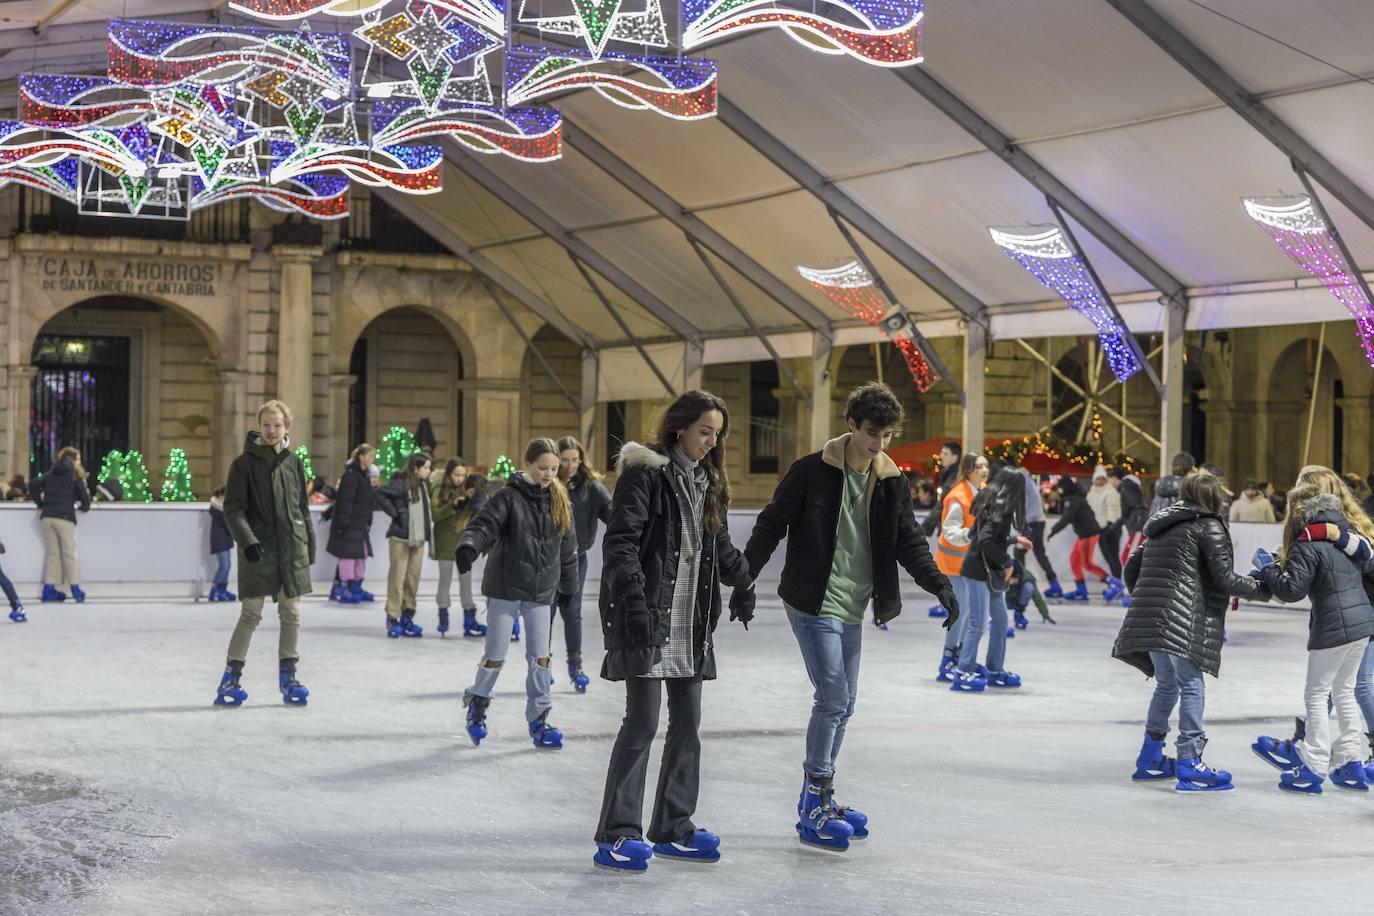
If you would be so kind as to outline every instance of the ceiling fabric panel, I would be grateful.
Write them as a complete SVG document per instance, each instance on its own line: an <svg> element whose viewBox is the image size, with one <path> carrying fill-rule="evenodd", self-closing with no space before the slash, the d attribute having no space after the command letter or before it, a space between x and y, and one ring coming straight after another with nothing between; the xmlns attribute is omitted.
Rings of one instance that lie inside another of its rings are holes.
<svg viewBox="0 0 1374 916"><path fill-rule="evenodd" d="M480 163L507 181L566 228L571 229L654 215L654 211L599 167L565 144L563 158L551 163L527 163L500 156L480 156Z"/></svg>

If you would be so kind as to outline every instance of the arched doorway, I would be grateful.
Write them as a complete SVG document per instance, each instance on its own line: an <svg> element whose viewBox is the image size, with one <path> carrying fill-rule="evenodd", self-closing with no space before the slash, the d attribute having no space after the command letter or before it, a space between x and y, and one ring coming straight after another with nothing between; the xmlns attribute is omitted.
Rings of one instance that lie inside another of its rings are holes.
<svg viewBox="0 0 1374 916"><path fill-rule="evenodd" d="M365 441L376 445L393 425L415 432L422 419L428 419L435 436L435 459L440 461L461 454L466 432L459 383L464 377L463 357L449 329L429 313L417 307L401 307L383 313L366 325L351 349L348 374L355 379L349 394L347 409L348 448Z"/></svg>
<svg viewBox="0 0 1374 916"><path fill-rule="evenodd" d="M45 473L62 446L77 446L91 472L97 471L104 456L114 449L142 451L151 479L159 479L172 447L186 450L195 493L204 498L213 490L217 389L213 345L203 328L182 310L145 299L111 296L87 300L67 308L44 324L32 343L28 435L30 476Z"/></svg>
<svg viewBox="0 0 1374 916"><path fill-rule="evenodd" d="M1322 350L1319 375L1317 369L1319 347L1316 339L1306 338L1293 342L1282 352L1272 368L1269 396L1269 428L1270 464L1266 476L1276 480L1293 480L1302 463L1316 464L1326 465L1338 471L1342 470L1346 419L1336 405L1337 398L1345 395L1340 366L1329 348ZM1310 445L1307 436L1309 411L1312 415Z"/></svg>

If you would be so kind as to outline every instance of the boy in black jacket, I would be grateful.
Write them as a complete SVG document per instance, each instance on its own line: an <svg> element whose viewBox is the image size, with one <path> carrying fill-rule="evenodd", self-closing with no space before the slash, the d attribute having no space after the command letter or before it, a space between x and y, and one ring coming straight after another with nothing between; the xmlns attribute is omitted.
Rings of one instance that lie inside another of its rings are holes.
<svg viewBox="0 0 1374 916"><path fill-rule="evenodd" d="M815 692L807 742L797 828L803 843L838 850L848 849L848 839L868 836L867 817L832 801L834 766L856 699L864 612L872 598L875 622L883 623L901 613L899 564L949 611L944 627L956 624L960 610L950 582L937 568L926 540L915 526L909 490L897 465L883 452L903 418L903 409L892 391L881 383L869 383L850 392L845 413L849 432L829 442L823 450L795 461L779 484L770 504L761 512L744 554L756 576L785 535L789 541L779 590Z"/></svg>

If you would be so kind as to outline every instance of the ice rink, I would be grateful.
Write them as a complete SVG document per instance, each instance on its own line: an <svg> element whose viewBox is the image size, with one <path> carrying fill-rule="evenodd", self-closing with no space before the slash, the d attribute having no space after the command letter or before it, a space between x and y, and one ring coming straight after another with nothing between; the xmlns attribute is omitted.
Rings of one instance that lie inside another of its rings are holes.
<svg viewBox="0 0 1374 916"><path fill-rule="evenodd" d="M920 913L1099 914L1356 912L1373 881L1374 798L1331 791L1315 800L1277 792L1277 775L1247 747L1258 732L1288 734L1303 684L1306 614L1248 607L1233 615L1220 681L1208 681L1209 762L1234 771L1237 790L1181 797L1166 786L1130 782L1150 684L1108 653L1122 611L1098 606L1056 608L1057 627L1034 622L1010 643L1008 666L1026 678L1021 690L957 696L933 679L941 632L916 591L888 633L867 626L859 705L840 761L840 798L871 816L873 837L840 856L802 848L793 829L810 689L772 584L762 583L758 620L749 633L723 622L717 636L721 678L705 690L703 780L698 822L723 836L723 861L711 867L656 861L642 878L593 869L592 840L608 753L623 710L622 688L596 679L585 697L574 694L561 667L561 635L555 637L555 723L568 737L561 753L535 751L522 723L523 666L514 653L490 712L491 737L478 749L463 734L460 696L482 654L480 640L437 639L432 605L421 609L422 641L384 639L381 604L345 609L314 598L305 604L301 676L312 692L308 710L284 708L275 686L275 619L268 613L244 675L249 702L237 712L210 708L237 607L176 600L94 600L84 606L32 607L30 624L0 626L0 913L503 913ZM585 631L597 645L593 610Z"/></svg>

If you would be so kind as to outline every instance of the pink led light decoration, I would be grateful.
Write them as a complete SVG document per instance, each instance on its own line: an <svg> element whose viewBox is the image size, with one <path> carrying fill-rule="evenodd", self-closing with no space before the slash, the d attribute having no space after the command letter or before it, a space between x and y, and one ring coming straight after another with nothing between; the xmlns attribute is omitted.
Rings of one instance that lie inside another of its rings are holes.
<svg viewBox="0 0 1374 916"><path fill-rule="evenodd" d="M941 378L930 365L920 348L908 313L898 305L890 305L865 268L855 260L833 268L812 268L798 265L799 274L824 294L841 309L873 326L879 327L902 355L918 392L927 393Z"/></svg>
<svg viewBox="0 0 1374 916"><path fill-rule="evenodd" d="M1354 319L1368 360L1374 367L1374 309L1359 282L1351 275L1335 240L1307 196L1276 198L1250 198L1243 201L1247 212L1270 236L1284 253L1306 273L1322 282L1329 292L1346 307Z"/></svg>

